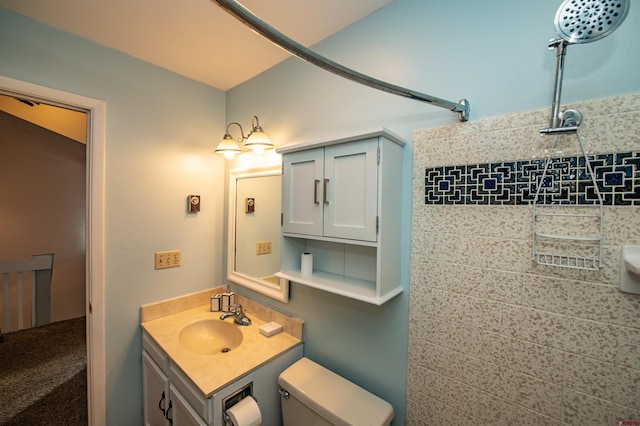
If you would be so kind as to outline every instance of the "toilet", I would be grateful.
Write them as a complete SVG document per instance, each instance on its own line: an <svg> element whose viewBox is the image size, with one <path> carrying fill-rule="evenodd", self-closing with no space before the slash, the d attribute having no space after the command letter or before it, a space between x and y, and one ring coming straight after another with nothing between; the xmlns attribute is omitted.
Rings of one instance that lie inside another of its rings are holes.
<svg viewBox="0 0 640 426"><path fill-rule="evenodd" d="M280 374L278 381L280 388L283 426L311 425L316 426L346 425L359 426L384 426L389 425L394 415L393 407L389 403L342 377L307 358L302 358Z"/></svg>

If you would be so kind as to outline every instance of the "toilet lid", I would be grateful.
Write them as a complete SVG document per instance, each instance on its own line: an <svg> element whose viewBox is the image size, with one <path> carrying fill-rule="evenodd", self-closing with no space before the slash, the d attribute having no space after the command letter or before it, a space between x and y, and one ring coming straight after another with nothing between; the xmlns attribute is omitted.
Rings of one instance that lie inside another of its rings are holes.
<svg viewBox="0 0 640 426"><path fill-rule="evenodd" d="M387 402L355 384L312 361L307 358L302 358L282 373L279 377L278 382L282 388L313 410L332 423L338 425L388 425L394 415L393 407Z"/></svg>

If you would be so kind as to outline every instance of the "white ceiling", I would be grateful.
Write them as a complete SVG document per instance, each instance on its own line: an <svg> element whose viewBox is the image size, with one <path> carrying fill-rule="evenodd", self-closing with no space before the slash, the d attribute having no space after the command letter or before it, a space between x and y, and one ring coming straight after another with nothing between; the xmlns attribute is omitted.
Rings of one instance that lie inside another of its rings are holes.
<svg viewBox="0 0 640 426"><path fill-rule="evenodd" d="M0 0L1 6L67 32L75 34L126 53L132 56L225 91L253 77L289 57L289 54L253 32L210 0ZM309 47L394 0L238 0L260 18L287 36Z"/></svg>

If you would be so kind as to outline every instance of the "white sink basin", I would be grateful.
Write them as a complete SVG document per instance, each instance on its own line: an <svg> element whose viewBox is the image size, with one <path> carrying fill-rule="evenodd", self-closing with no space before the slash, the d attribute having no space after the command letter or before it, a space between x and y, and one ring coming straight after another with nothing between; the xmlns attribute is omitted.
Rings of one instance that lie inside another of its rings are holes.
<svg viewBox="0 0 640 426"><path fill-rule="evenodd" d="M190 324L184 327L179 333L178 339L182 346L195 353L207 355L225 353L239 346L243 340L243 336L237 325L217 319L204 319Z"/></svg>

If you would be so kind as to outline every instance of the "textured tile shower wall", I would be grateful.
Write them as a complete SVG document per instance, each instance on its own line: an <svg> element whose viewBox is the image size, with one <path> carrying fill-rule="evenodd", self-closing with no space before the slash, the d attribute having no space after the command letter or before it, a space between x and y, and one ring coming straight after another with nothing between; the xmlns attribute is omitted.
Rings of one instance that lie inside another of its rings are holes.
<svg viewBox="0 0 640 426"><path fill-rule="evenodd" d="M605 203L603 227L603 270L589 271L538 265L532 261L532 205L520 203L523 187L512 186L502 193L502 201L480 197L480 203L431 200L428 195L453 189L447 183L434 187L434 175L425 180L425 173L447 166L502 164L543 158L553 142L553 136L539 136L539 129L548 125L550 110L544 109L414 132L414 172L407 401L407 425L616 425L616 421L640 421L640 296L626 295L617 289L621 244L640 243L640 204L635 197L640 170L634 166L631 172L600 177L617 194L619 202ZM571 105L585 114L581 130L592 155L626 153L636 158L640 155L640 93ZM580 154L575 136L562 136L556 154L568 158ZM502 176L485 186L475 183L475 190L494 191Z"/></svg>

